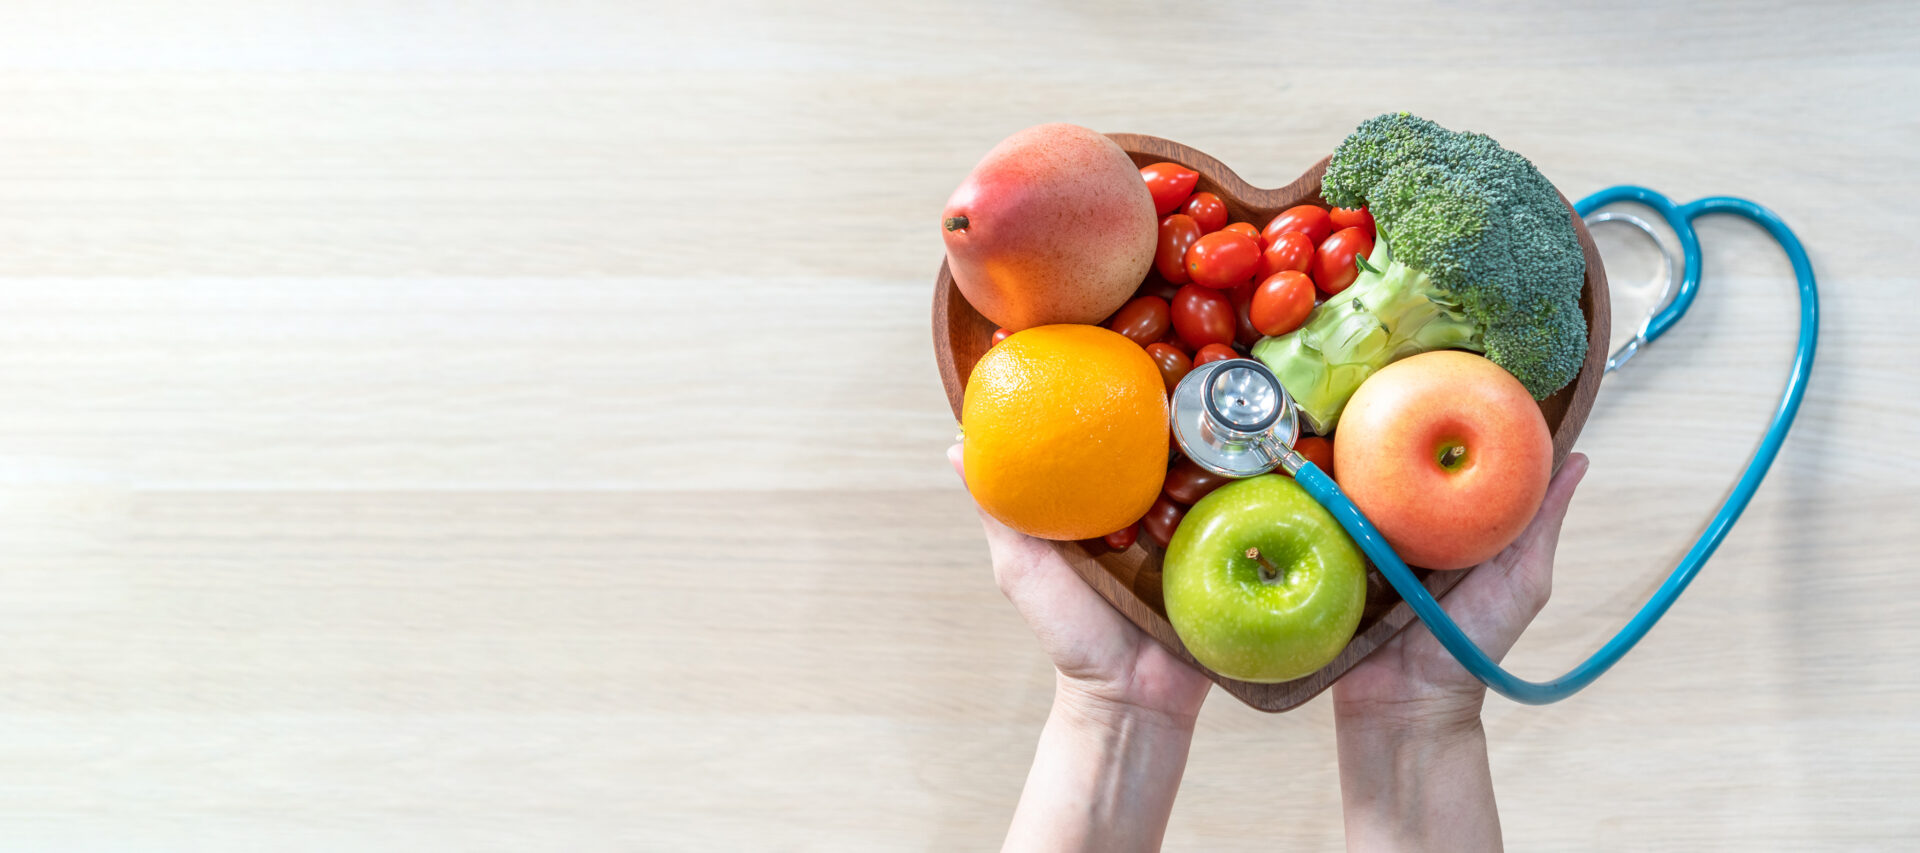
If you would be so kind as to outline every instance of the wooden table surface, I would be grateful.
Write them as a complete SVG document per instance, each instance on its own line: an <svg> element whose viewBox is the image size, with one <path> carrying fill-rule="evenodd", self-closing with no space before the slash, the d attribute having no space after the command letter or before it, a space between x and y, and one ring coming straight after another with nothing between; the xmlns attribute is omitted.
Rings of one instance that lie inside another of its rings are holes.
<svg viewBox="0 0 1920 853"><path fill-rule="evenodd" d="M1490 699L1486 715L1507 836L1514 850L1889 849L1920 834L1920 576L1914 565L1920 460L1913 199L1920 195L1920 18L1909 4L1373 4L1332 9L880 3L482 4L55 2L11 2L0 30L0 719L0 850L276 850L977 849L998 844L1051 695L1051 668L993 585L977 523L941 452L955 434L930 353L928 313L941 203L986 148L1017 128L1052 120L1180 138L1268 186L1288 181L1366 116L1400 108L1492 135L1529 156L1570 196L1633 181L1685 198L1737 192L1780 211L1809 245L1823 288L1823 341L1805 409L1764 490L1687 596L1625 664L1573 701L1538 709ZM1752 226L1708 221L1703 294L1683 325L1607 384L1579 445L1595 462L1567 523L1554 601L1509 661L1521 674L1555 674L1592 649L1650 592L1729 486L1780 390L1796 318L1785 260ZM1179 850L1336 849L1340 828L1328 703L1263 716L1216 692L1205 710L1167 844ZM1622 328L1645 306L1653 256L1628 235L1602 233Z"/></svg>

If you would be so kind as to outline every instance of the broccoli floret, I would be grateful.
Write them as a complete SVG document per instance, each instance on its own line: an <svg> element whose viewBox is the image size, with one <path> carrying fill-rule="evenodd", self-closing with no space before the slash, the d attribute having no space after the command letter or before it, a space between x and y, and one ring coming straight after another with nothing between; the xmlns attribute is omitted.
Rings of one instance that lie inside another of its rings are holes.
<svg viewBox="0 0 1920 853"><path fill-rule="evenodd" d="M1536 399L1546 398L1575 377L1586 354L1586 323L1578 303L1584 280L1584 258L1565 201L1529 161L1481 134L1453 132L1427 120L1399 112L1366 120L1336 149L1323 178L1322 197L1338 207L1369 207L1380 238L1358 277L1348 288L1319 306L1299 330L1257 343L1252 353L1272 368L1316 432L1330 432L1351 395L1367 377L1397 358L1442 348L1480 351L1517 377Z"/></svg>

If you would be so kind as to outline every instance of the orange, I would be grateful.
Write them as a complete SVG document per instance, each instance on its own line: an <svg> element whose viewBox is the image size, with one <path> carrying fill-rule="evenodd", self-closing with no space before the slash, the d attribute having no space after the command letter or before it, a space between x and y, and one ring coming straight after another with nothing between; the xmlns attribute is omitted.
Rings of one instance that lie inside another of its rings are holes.
<svg viewBox="0 0 1920 853"><path fill-rule="evenodd" d="M966 389L962 416L965 475L970 492L985 512L1018 531L1047 540L1093 539L1129 526L1146 513L1162 488L1168 458L1169 426L1166 390L1157 367L1141 347L1120 334L1097 326L1060 324L1018 331L988 351L974 367Z"/></svg>

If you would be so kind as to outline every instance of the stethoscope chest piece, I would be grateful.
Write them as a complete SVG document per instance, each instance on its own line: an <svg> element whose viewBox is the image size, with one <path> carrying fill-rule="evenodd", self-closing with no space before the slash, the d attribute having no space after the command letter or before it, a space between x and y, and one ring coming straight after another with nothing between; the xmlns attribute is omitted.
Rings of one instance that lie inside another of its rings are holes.
<svg viewBox="0 0 1920 853"><path fill-rule="evenodd" d="M1243 478L1265 473L1277 467L1298 437L1298 422L1292 400L1270 370L1259 361L1241 358L1213 361L1192 369L1176 387L1170 404L1174 437L1183 453L1199 466L1224 477Z"/></svg>

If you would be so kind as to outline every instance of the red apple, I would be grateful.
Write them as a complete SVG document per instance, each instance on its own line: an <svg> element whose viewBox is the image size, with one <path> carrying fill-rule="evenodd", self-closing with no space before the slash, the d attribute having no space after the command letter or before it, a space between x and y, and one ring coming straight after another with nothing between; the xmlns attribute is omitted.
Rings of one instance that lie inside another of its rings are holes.
<svg viewBox="0 0 1920 853"><path fill-rule="evenodd" d="M1516 539L1537 511L1550 479L1553 453L1551 434L1534 400L1519 381L1488 359L1466 352L1437 350L1394 362L1366 380L1349 401L1334 438L1336 481L1409 564L1432 569L1465 569L1492 558Z"/></svg>

